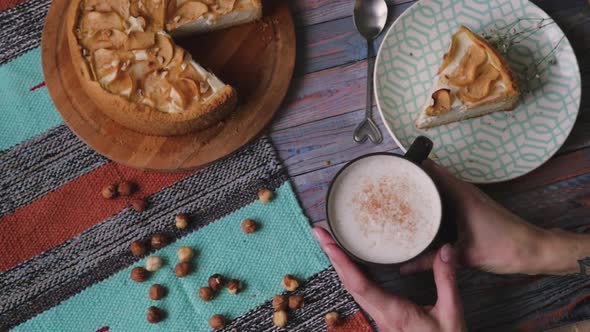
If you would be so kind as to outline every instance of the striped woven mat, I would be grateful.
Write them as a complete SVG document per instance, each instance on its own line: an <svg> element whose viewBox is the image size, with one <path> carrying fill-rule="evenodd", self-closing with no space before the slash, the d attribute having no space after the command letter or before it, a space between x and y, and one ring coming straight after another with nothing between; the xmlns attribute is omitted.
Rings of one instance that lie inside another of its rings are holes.
<svg viewBox="0 0 590 332"><path fill-rule="evenodd" d="M0 0L0 141L0 330L33 331L208 331L208 318L219 312L229 319L228 331L274 331L270 299L283 291L280 281L285 274L294 274L303 284L297 292L304 295L305 306L290 314L287 329L295 331L318 331L326 329L323 317L329 311L338 311L346 320L332 331L372 331L357 305L343 288L328 261L311 236L310 227L270 142L263 137L231 157L200 171L168 174L141 171L113 163L93 151L76 137L63 123L52 103L43 82L40 54L40 36L50 0ZM146 240L155 233L165 234L172 243L152 254L163 257L164 266L142 284L130 280L130 269L145 265L145 260L132 255L128 247L133 240ZM136 182L140 190L134 197L145 198L150 207L144 212L134 212L126 198L107 200L100 196L102 186L124 180ZM235 296L223 291L211 302L203 302L197 294L200 287L207 285L207 278L215 273L244 281L244 290ZM188 245L196 250L192 274L178 279L173 272L177 249ZM165 319L157 324L149 324L146 318L147 308L155 304L167 313ZM168 288L167 296L156 302L147 297L149 286L155 282ZM257 192L262 186L274 190L275 198L264 206L258 201ZM252 234L244 234L239 225L246 217L258 221L259 230ZM189 227L181 230L175 227L174 216L184 212L191 216Z"/></svg>

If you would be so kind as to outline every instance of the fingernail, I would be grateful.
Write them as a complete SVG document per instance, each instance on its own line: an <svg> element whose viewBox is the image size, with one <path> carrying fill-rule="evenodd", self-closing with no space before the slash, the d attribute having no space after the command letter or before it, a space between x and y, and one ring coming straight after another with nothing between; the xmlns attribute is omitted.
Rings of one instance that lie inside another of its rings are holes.
<svg viewBox="0 0 590 332"><path fill-rule="evenodd" d="M449 244L445 244L441 249L440 253L440 257L442 261L449 264L453 262L454 256L454 248Z"/></svg>

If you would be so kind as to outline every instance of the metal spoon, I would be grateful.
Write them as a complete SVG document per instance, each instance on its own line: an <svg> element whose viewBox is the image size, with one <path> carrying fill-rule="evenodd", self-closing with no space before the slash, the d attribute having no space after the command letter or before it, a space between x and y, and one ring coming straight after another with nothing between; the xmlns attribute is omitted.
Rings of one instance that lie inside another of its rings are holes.
<svg viewBox="0 0 590 332"><path fill-rule="evenodd" d="M365 119L359 124L354 133L354 140L358 143L363 143L369 138L375 144L379 144L384 140L380 130L372 119L373 80L374 58L373 41L383 30L387 20L388 12L388 8L385 0L356 0L353 14L355 26L360 33L367 41L367 45L368 49L367 54L368 63L367 68L367 74L366 111Z"/></svg>

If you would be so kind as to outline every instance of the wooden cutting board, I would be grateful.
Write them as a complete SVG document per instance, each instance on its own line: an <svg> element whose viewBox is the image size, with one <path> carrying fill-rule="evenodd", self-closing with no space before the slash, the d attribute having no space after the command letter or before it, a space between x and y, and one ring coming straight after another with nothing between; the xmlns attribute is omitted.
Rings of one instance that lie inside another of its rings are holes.
<svg viewBox="0 0 590 332"><path fill-rule="evenodd" d="M45 80L54 103L66 123L77 136L99 153L116 162L136 168L167 171L193 169L227 156L257 137L271 120L281 103L288 89L295 64L295 37L294 26L287 1L265 1L264 6L264 18L260 21L224 30L186 38L177 42L191 53L197 62L210 69L225 82L235 87L238 93L238 106L233 115L218 125L206 130L182 136L165 137L145 135L131 130L116 123L102 113L81 88L70 57L65 30L65 20L63 16L70 0L54 0L49 10L42 37L42 58Z"/></svg>

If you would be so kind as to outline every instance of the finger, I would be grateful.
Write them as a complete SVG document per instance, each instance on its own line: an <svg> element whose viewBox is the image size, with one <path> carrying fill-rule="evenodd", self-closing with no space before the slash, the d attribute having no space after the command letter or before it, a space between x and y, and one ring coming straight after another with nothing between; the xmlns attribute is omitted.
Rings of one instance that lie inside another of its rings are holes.
<svg viewBox="0 0 590 332"><path fill-rule="evenodd" d="M455 249L449 244L445 244L439 251L435 258L433 265L434 276L437 289L438 298L435 307L440 318L452 318L456 321L462 320L462 305L456 282L456 273L455 268L457 259Z"/></svg>
<svg viewBox="0 0 590 332"><path fill-rule="evenodd" d="M446 194L450 195L451 201L461 203L473 202L476 198L485 202L490 202L497 205L491 198L478 188L472 184L460 180L443 167L428 159L422 163L422 165L424 170L432 176L435 182Z"/></svg>
<svg viewBox="0 0 590 332"><path fill-rule="evenodd" d="M451 196L450 198L454 201L460 202L469 199L479 191L475 186L462 181L457 178L447 170L427 158L422 164L424 170L432 176L435 182L446 194Z"/></svg>
<svg viewBox="0 0 590 332"><path fill-rule="evenodd" d="M373 288L357 265L340 249L330 234L325 230L316 226L313 231L320 244L321 247L328 256L345 287L352 293L363 293L370 289L365 288Z"/></svg>
<svg viewBox="0 0 590 332"><path fill-rule="evenodd" d="M447 170L434 162L428 159L422 163L423 169L428 173L433 176L435 181L445 189L450 191L454 193L457 192L461 192L462 186L464 183L459 180L452 174Z"/></svg>
<svg viewBox="0 0 590 332"><path fill-rule="evenodd" d="M400 274L405 275L425 271L432 269L433 262L436 256L437 252L436 251L432 251L421 255L418 257L400 266Z"/></svg>
<svg viewBox="0 0 590 332"><path fill-rule="evenodd" d="M340 278L344 286L364 310L378 322L382 326L389 320L395 319L404 315L413 304L400 297L387 293L369 281L358 267L338 246L327 231L319 227L315 227L313 231L321 246L328 256Z"/></svg>

